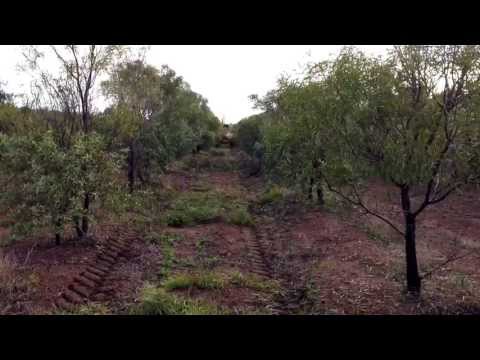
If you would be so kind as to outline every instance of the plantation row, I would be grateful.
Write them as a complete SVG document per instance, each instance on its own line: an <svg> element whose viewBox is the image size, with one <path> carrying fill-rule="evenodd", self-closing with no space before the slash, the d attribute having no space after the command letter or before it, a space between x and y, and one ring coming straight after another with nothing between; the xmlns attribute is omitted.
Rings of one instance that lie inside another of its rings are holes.
<svg viewBox="0 0 480 360"><path fill-rule="evenodd" d="M90 224L96 220L100 210L124 212L132 205L131 193L139 186L152 182L157 174L163 172L169 163L185 154L211 147L217 140L221 124L208 107L207 102L202 96L192 91L185 81L166 65L159 69L145 63L140 56L133 58L128 48L119 46L53 46L42 52L36 47L29 47L25 52L27 68L32 72L32 94L24 94L23 104L19 105L15 95L0 91L0 205L7 218L15 221L12 239L46 228L54 233L57 245L69 230L73 230L76 239L90 240ZM111 104L103 111L95 111L100 90ZM47 71L42 62L45 58L58 64L55 72ZM100 83L99 77L106 79Z"/></svg>
<svg viewBox="0 0 480 360"><path fill-rule="evenodd" d="M420 293L421 283L416 254L416 222L420 213L443 200L466 184L477 184L479 179L480 140L480 46L396 46L386 57L371 57L352 47L344 48L336 59L308 65L302 78L281 77L277 87L262 98L251 96L262 113L242 120L235 128L236 139L240 147L254 158L254 166L257 172L263 172L272 182L290 186L322 204L327 192L384 221L405 238L408 290L414 294ZM370 180L379 178L397 189L399 203L403 212L403 219L395 219L394 214L376 212L364 199Z"/></svg>

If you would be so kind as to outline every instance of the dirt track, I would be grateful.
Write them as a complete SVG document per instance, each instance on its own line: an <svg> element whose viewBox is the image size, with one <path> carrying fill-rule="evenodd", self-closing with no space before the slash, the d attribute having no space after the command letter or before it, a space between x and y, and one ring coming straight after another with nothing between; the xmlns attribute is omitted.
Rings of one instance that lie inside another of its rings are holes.
<svg viewBox="0 0 480 360"><path fill-rule="evenodd" d="M424 291L421 303L412 303L404 296L404 261L402 240L375 219L359 215L355 210L332 206L322 209L288 201L261 207L257 201L265 186L260 178L242 178L237 171L201 170L193 175L187 171L171 171L163 181L179 193L198 191L205 186L250 203L250 211L254 219L254 226L242 226L226 223L220 219L208 223L179 227L151 226L151 232L178 234L183 240L174 244L174 260L169 276L209 270L226 277L236 272L257 277L257 282L273 281L281 286L274 291L263 291L250 287L230 285L218 290L199 289L177 290L179 295L214 303L234 313L303 314L371 314L476 313L480 291L480 272L477 256L467 256L437 271L424 282ZM166 264L165 252L157 246L144 244L145 234L125 225L111 226L99 224L100 248L66 245L56 248L48 244L49 239L39 238L11 245L3 250L19 264L17 272L28 279L29 292L13 304L4 307L4 313L56 313L59 307L71 310L73 304L103 303L113 313L123 313L138 300L139 290L146 281L159 281L157 273ZM418 248L420 267L423 272L440 264L455 252L467 252L478 247L480 209L477 191L473 189L428 210L420 219L418 230ZM390 200L386 195L392 190L373 183L371 191L381 210L395 209L395 192ZM199 251L200 239L204 244Z"/></svg>

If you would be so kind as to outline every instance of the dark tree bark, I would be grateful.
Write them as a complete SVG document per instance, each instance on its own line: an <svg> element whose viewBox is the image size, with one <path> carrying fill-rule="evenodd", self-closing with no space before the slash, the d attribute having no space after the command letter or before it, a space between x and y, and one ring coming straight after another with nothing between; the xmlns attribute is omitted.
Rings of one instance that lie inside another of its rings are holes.
<svg viewBox="0 0 480 360"><path fill-rule="evenodd" d="M314 190L313 189L314 183L314 179L315 178L311 177L309 182L308 191L307 189L308 193L308 199L311 200L313 199L313 194Z"/></svg>
<svg viewBox="0 0 480 360"><path fill-rule="evenodd" d="M58 219L55 224L57 229L56 233L55 234L55 245L58 246L61 244L61 234L58 232L61 225L61 221L62 220Z"/></svg>
<svg viewBox="0 0 480 360"><path fill-rule="evenodd" d="M319 205L324 205L324 201L323 190L321 184L317 184L317 201Z"/></svg>
<svg viewBox="0 0 480 360"><path fill-rule="evenodd" d="M56 233L55 236L55 245L58 246L61 244L61 235L58 233Z"/></svg>
<svg viewBox="0 0 480 360"><path fill-rule="evenodd" d="M402 206L404 213L406 230L405 235L406 262L407 272L407 289L409 293L415 294L419 295L421 290L421 279L419 275L417 258L416 253L416 216L411 212L411 208L409 190L409 186L401 186L401 194Z"/></svg>
<svg viewBox="0 0 480 360"><path fill-rule="evenodd" d="M133 193L135 182L135 170L136 166L135 151L133 144L132 143L129 147L128 160L128 172L129 192Z"/></svg>
<svg viewBox="0 0 480 360"><path fill-rule="evenodd" d="M78 217L74 217L73 222L74 220L75 225L75 229L77 234L77 238L80 239L83 237L83 233L81 228L80 226L80 222Z"/></svg>
<svg viewBox="0 0 480 360"><path fill-rule="evenodd" d="M84 237L88 234L89 226L89 222L87 214L82 217L82 237ZM87 213L88 212L90 204L90 193L86 193L85 195L84 202L84 209Z"/></svg>

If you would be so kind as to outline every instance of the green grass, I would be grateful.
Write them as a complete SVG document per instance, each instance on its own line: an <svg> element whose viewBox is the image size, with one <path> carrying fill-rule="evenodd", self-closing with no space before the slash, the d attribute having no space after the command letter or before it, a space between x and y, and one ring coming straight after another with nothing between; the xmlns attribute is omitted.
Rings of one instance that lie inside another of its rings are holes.
<svg viewBox="0 0 480 360"><path fill-rule="evenodd" d="M232 209L230 213L228 215L228 222L237 225L242 225L249 226L253 225L253 219L252 217L246 208L247 207L237 207Z"/></svg>
<svg viewBox="0 0 480 360"><path fill-rule="evenodd" d="M184 239L183 235L171 233L164 233L160 234L153 232L149 232L144 238L145 242L156 245L161 246L163 259L161 268L159 271L158 276L163 277L168 276L174 264L177 260L175 257L174 243Z"/></svg>
<svg viewBox="0 0 480 360"><path fill-rule="evenodd" d="M245 275L237 271L231 274L228 282L232 285L240 287L244 287L259 291L270 292L274 292L280 289L278 283L272 280L263 279L253 274Z"/></svg>
<svg viewBox="0 0 480 360"><path fill-rule="evenodd" d="M166 221L168 225L173 226L193 225L194 224L207 222L219 216L223 208L222 200L212 192L205 192L200 193L196 192L188 192L180 195L172 204L171 209L166 212Z"/></svg>
<svg viewBox="0 0 480 360"><path fill-rule="evenodd" d="M220 219L228 223L240 225L251 225L253 221L247 209L247 203L242 201L234 196L218 191L208 191L204 192L187 192L180 195L173 202L170 209L166 212L165 216L167 225L172 226L188 226L197 224L206 223Z"/></svg>
<svg viewBox="0 0 480 360"><path fill-rule="evenodd" d="M224 288L225 284L224 279L217 274L209 272L210 273L194 274L183 274L174 276L166 280L163 285L166 290L169 291L177 289L195 288L202 289L220 289Z"/></svg>
<svg viewBox="0 0 480 360"><path fill-rule="evenodd" d="M259 200L260 204L263 205L270 203L276 202L284 198L284 191L285 190L275 185L262 194Z"/></svg>
<svg viewBox="0 0 480 360"><path fill-rule="evenodd" d="M134 315L218 315L223 314L226 312L217 306L201 301L181 298L171 294L167 293L165 289L149 285L147 285L142 291L140 303L132 308L131 309L130 313Z"/></svg>

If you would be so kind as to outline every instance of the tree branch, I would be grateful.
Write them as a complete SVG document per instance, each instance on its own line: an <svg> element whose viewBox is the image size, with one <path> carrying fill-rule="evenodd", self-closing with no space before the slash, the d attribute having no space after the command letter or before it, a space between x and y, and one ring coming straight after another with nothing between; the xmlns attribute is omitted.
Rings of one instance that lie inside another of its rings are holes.
<svg viewBox="0 0 480 360"><path fill-rule="evenodd" d="M376 217L380 219L390 226L391 227L398 233L403 236L405 236L405 233L400 230L389 220L383 216L370 210L364 205L354 187L354 191L358 200L359 201L355 201L350 198L339 191L334 189L330 184L326 178L324 176L325 183L327 184L327 188L334 193L340 196L344 199L353 204L359 206L367 213Z"/></svg>

